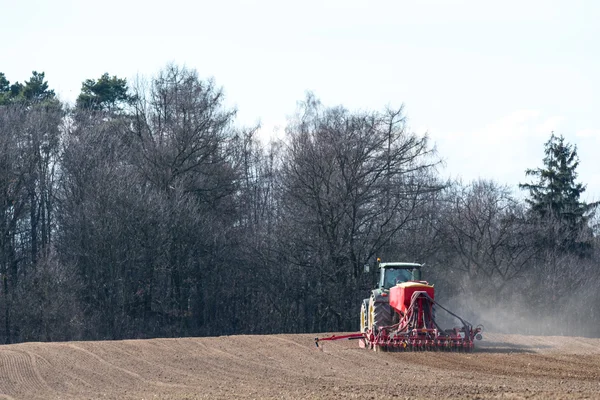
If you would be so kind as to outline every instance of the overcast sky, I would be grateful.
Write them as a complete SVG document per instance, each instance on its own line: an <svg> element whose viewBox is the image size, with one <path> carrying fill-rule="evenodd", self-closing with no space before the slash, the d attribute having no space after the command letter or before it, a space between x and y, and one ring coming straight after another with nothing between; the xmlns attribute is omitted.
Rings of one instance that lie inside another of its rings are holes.
<svg viewBox="0 0 600 400"><path fill-rule="evenodd" d="M45 71L48 82L64 100L74 101L84 79L100 77L104 72L131 80L137 75L151 76L170 62L197 69L201 77L212 77L224 88L229 104L237 107L240 124L262 123L264 136L281 129L307 90L313 91L326 105L343 105L351 109L377 109L404 104L412 131L429 134L446 164L443 174L468 182L479 177L493 179L513 187L526 180L524 170L542 166L543 146L552 131L565 136L568 142L578 145L580 160L580 181L588 185L587 200L600 199L600 165L597 154L600 143L600 1L449 1L434 0L358 1L247 1L235 0L192 1L0 0L2 19L0 26L0 69L11 82L27 80L32 70Z"/></svg>

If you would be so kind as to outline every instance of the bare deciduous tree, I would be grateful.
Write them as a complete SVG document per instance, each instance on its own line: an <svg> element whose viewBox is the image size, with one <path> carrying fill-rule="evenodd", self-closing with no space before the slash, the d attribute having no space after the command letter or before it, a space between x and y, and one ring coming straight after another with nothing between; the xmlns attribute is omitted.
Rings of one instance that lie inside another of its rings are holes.
<svg viewBox="0 0 600 400"><path fill-rule="evenodd" d="M287 129L288 137L282 171L282 212L286 220L282 236L289 253L288 262L302 268L306 277L306 297L312 299L316 317L305 329L317 330L336 327L350 329L355 319L353 310L366 287L361 271L365 263L374 261L374 256L378 254L418 216L418 211L427 201L430 195L441 188L429 178L429 172L438 164L426 138L407 131L402 109L379 112L351 112L341 107L325 108L310 94L302 105L296 118Z"/></svg>
<svg viewBox="0 0 600 400"><path fill-rule="evenodd" d="M438 225L444 242L448 247L448 263L459 278L456 284L468 284L471 292L475 287L475 295L487 294L482 297L496 303L502 296L505 286L527 275L537 254L537 250L534 245L534 232L527 223L523 205L513 198L507 188L501 186L494 182L481 180L472 183L466 187L455 185L449 189L446 198L446 205L441 213Z"/></svg>

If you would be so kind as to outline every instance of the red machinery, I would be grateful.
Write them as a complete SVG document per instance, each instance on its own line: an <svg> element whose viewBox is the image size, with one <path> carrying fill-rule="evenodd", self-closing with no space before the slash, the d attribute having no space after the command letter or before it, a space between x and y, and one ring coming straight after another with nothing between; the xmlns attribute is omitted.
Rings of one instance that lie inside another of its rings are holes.
<svg viewBox="0 0 600 400"><path fill-rule="evenodd" d="M475 328L469 323L442 306L434 300L434 287L423 281L409 281L397 284L389 289L389 304L393 312L393 324L386 326L376 326L370 323L364 332L340 336L332 336L324 338L315 338L315 342L318 348L319 342L344 339L359 339L361 346L376 350L398 351L407 350L431 350L472 351L474 347L474 339L481 340L482 325ZM449 329L442 329L435 320L434 305L436 310L441 309L447 312L461 322L462 326Z"/></svg>

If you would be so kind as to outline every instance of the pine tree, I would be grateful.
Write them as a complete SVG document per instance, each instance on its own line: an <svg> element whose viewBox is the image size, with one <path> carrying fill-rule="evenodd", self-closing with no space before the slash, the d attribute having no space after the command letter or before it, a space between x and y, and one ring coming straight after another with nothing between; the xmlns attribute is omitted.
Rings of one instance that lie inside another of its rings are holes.
<svg viewBox="0 0 600 400"><path fill-rule="evenodd" d="M17 104L27 105L38 104L48 105L51 104L57 105L57 100L54 90L50 90L47 81L45 81L45 73L41 72L33 71L30 80L22 84L18 82L11 84L7 79L4 73L0 73L0 105Z"/></svg>
<svg viewBox="0 0 600 400"><path fill-rule="evenodd" d="M558 245L563 250L581 253L584 248L589 247L589 243L582 239L582 233L588 230L588 222L591 215L600 202L587 203L580 200L581 195L585 192L586 186L576 181L578 175L576 170L579 165L579 160L576 146L566 143L562 135L556 136L553 132L550 138L545 144L543 164L544 168L530 169L526 170L526 176L538 177L536 183L519 184L519 188L529 190L529 197L526 201L530 207L531 215L544 222L559 226L560 239ZM555 245L557 240L546 240L546 245Z"/></svg>
<svg viewBox="0 0 600 400"><path fill-rule="evenodd" d="M0 73L0 105L6 104L8 101L10 94L10 83L6 78L5 74L1 72Z"/></svg>
<svg viewBox="0 0 600 400"><path fill-rule="evenodd" d="M45 73L43 72L38 73L37 71L33 71L31 77L29 81L25 81L25 84L22 89L22 94L25 99L30 102L42 102L55 99L55 95L54 90L50 90L47 81L45 81Z"/></svg>
<svg viewBox="0 0 600 400"><path fill-rule="evenodd" d="M128 94L127 79L121 79L116 76L110 77L108 73L104 73L98 80L88 79L82 83L82 87L81 92L77 100L77 107L81 109L92 110L97 111L101 110L110 111L118 111L124 105L134 99Z"/></svg>

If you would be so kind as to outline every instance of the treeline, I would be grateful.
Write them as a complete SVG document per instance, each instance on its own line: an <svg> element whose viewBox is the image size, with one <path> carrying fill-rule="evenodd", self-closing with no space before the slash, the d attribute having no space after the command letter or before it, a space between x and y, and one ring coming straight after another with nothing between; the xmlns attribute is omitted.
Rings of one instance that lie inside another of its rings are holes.
<svg viewBox="0 0 600 400"><path fill-rule="evenodd" d="M483 180L467 184L446 181L439 175L440 159L426 137L408 131L402 108L377 111L356 111L322 105L313 95L306 95L287 125L285 138L263 146L257 137L258 127L243 128L235 124L236 110L224 107L223 92L213 81L200 79L195 71L171 64L151 79L129 87L126 80L107 75L85 81L74 107L60 102L41 73L34 72L29 82L11 84L0 72L0 338L2 342L137 338L283 332L356 331L360 303L374 284L376 271L364 274L364 264L374 265L376 259L425 263L425 277L437 285L439 298L459 306L462 314L513 332L600 335L600 327L593 322L600 313L598 238L591 218L596 205L579 200L586 187L576 182L577 152L564 138L551 135L542 168L527 171L522 187L528 197L525 201L497 182Z"/></svg>

